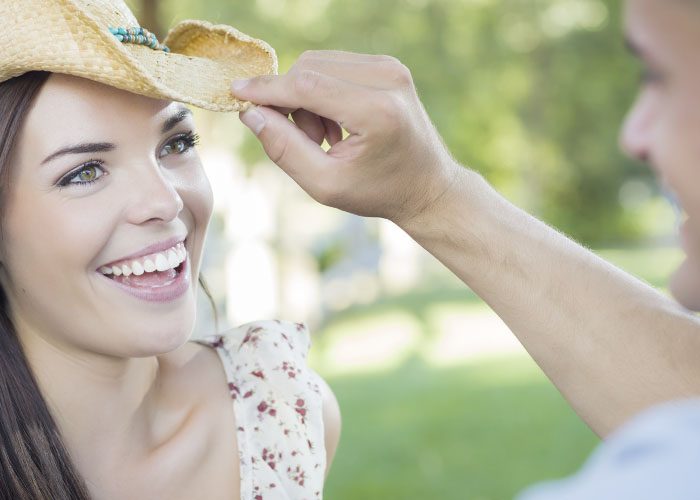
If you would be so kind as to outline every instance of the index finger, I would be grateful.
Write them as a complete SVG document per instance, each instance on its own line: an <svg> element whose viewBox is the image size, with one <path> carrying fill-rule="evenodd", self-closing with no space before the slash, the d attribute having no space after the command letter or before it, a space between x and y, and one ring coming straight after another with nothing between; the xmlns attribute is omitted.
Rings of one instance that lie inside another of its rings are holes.
<svg viewBox="0 0 700 500"><path fill-rule="evenodd" d="M346 81L311 70L300 70L281 75L257 77L249 80L237 80L232 83L232 91L237 98L261 105L295 109L305 109L318 115L332 120L338 123L349 132L355 134L360 133L365 128L368 114L362 110L370 106L376 97L373 89Z"/></svg>

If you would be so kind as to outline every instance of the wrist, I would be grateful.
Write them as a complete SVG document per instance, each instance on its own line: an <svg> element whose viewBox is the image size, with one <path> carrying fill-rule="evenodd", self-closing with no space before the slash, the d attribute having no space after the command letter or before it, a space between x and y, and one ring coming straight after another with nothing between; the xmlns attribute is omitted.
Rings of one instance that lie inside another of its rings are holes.
<svg viewBox="0 0 700 500"><path fill-rule="evenodd" d="M433 236L438 237L444 232L443 226L452 224L452 219L456 218L463 221L466 216L477 211L476 206L472 207L482 195L489 186L485 179L478 173L451 160L442 169L438 180L433 182L421 203L407 216L394 218L393 222L416 240Z"/></svg>

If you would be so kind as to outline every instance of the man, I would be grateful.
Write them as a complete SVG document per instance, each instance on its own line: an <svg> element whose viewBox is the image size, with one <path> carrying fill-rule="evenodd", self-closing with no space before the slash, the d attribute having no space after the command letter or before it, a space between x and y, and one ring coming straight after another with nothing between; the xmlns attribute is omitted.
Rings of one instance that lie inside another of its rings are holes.
<svg viewBox="0 0 700 500"><path fill-rule="evenodd" d="M506 201L477 173L457 165L445 147L417 97L409 70L391 57L325 51L304 53L286 75L233 83L234 95L261 105L241 114L241 120L255 132L269 156L317 201L355 214L391 219L456 274L498 313L582 418L605 440L577 477L529 489L523 499L568 498L700 498L700 480L694 470L700 456L700 402L688 399L700 393L700 322L690 310L700 310L700 60L696 54L700 44L700 0L627 0L625 13L627 42L646 67L646 78L622 131L622 144L627 153L650 163L664 187L673 192L688 216L680 231L687 258L671 279L671 290L677 303L601 259ZM325 137L332 146L326 153L319 146ZM350 134L342 141L341 126ZM285 118L291 112L296 125Z"/></svg>

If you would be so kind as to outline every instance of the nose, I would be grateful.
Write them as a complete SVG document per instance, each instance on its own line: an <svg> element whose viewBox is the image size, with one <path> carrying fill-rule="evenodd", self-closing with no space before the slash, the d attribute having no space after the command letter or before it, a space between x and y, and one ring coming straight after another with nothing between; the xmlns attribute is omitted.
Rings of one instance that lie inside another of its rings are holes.
<svg viewBox="0 0 700 500"><path fill-rule="evenodd" d="M140 170L137 179L131 182L132 201L129 205L128 212L128 221L134 224L142 224L149 221L159 221L168 222L174 220L183 209L184 204L174 184L167 174L163 172L160 166L155 165Z"/></svg>
<svg viewBox="0 0 700 500"><path fill-rule="evenodd" d="M631 110L629 112L622 127L619 141L621 150L630 157L642 161L647 162L650 156L651 140L655 117L654 116L654 104L653 96L648 93L643 93L638 98Z"/></svg>

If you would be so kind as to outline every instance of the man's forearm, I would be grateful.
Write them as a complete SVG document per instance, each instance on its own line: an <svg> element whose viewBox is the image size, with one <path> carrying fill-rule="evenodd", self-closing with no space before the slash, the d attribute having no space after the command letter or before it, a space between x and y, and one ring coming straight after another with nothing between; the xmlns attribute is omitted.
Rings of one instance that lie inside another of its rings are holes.
<svg viewBox="0 0 700 500"><path fill-rule="evenodd" d="M417 218L399 225L489 304L504 321L577 412L599 435L604 436L637 412L658 402L700 394L700 322L674 302L644 283L625 273L511 204L497 193L476 173L460 168L452 186L434 207ZM465 332L465 335L476 335L480 332Z"/></svg>

